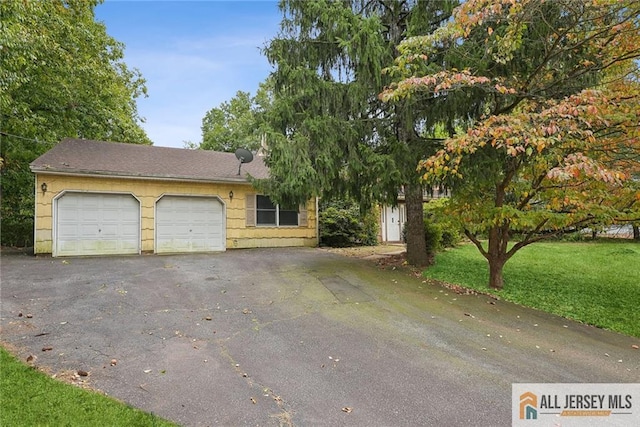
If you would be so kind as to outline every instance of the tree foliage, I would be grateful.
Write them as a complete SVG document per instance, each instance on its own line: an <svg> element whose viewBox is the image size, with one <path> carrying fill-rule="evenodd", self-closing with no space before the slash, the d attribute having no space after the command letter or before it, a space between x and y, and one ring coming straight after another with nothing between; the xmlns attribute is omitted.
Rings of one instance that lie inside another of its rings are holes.
<svg viewBox="0 0 640 427"><path fill-rule="evenodd" d="M366 1L284 0L279 4L284 15L280 33L265 49L266 56L276 68L273 76L275 95L273 107L268 115L271 128L267 138L269 149L268 161L272 178L268 184L269 193L281 202L295 204L312 196L349 197L359 201L365 208L375 202L396 203L399 188L405 186L408 217L407 254L411 264L425 264L428 260L422 229L422 189L416 167L420 159L435 151L430 118L435 107L429 103L413 104L400 102L396 105L383 104L376 96L392 79L382 71L392 64L401 40L412 35L431 33L450 16L454 1L408 1L386 0Z"/></svg>
<svg viewBox="0 0 640 427"><path fill-rule="evenodd" d="M110 140L138 143L151 143L139 124L142 120L137 111L136 98L147 95L144 81L137 70L129 69L123 61L123 45L108 35L103 24L95 21L94 10L99 1L71 0L54 0L50 1L0 1L0 106L1 118L0 127L2 170L2 242L6 244L26 243L31 241L33 209L33 179L28 168L30 162L65 137Z"/></svg>
<svg viewBox="0 0 640 427"><path fill-rule="evenodd" d="M592 225L639 219L640 192L638 187L640 94L637 61L640 56L640 3L635 1L599 0L558 0L551 2L536 0L468 0L457 9L451 22L431 35L407 39L400 48L402 55L390 72L403 78L382 93L380 98L389 101L429 96L444 104L458 102L462 96L473 100L474 109L464 108L456 110L457 125L468 125L467 132L459 132L446 141L443 148L419 164L426 182L450 185L454 189L450 213L460 219L466 234L489 262L491 287L503 287L502 266L520 249L539 240ZM448 48L445 62L437 72L425 73L426 63L444 47ZM489 237L487 247L479 240L482 235ZM508 244L517 233L518 239L512 246Z"/></svg>
<svg viewBox="0 0 640 427"><path fill-rule="evenodd" d="M199 148L209 150L232 152L239 148L243 148L253 151L260 149L264 131L264 116L269 109L272 101L272 84L268 80L261 83L255 96L243 91L238 91L230 101L221 103L219 107L213 108L207 112L202 121L202 141Z"/></svg>

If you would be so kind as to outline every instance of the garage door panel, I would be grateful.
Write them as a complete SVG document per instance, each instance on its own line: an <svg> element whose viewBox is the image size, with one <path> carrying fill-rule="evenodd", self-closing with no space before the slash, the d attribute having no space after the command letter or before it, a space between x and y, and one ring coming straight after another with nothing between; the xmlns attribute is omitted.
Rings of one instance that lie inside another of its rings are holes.
<svg viewBox="0 0 640 427"><path fill-rule="evenodd" d="M132 212L128 210L124 210L120 212L120 215L124 222L125 227L126 225L132 224L136 222L139 222L139 213L138 211L134 212Z"/></svg>
<svg viewBox="0 0 640 427"><path fill-rule="evenodd" d="M203 252L224 250L223 215L223 209L222 204L217 198L209 197L165 196L156 204L156 252L161 253L184 252Z"/></svg>
<svg viewBox="0 0 640 427"><path fill-rule="evenodd" d="M99 231L99 235L103 236L103 238L117 238L120 233L119 232L119 228L117 224L103 224L101 230Z"/></svg>
<svg viewBox="0 0 640 427"><path fill-rule="evenodd" d="M97 224L100 220L102 216L101 212L94 211L100 208L99 207L89 206L84 206L78 209L83 209L79 212L79 216L82 221L88 223L92 223Z"/></svg>
<svg viewBox="0 0 640 427"><path fill-rule="evenodd" d="M64 253L73 253L78 251L79 247L78 242L74 241L62 241L58 242L58 251L60 251Z"/></svg>
<svg viewBox="0 0 640 427"><path fill-rule="evenodd" d="M121 254L139 254L140 236L139 202L132 195L91 193L66 193L56 201L56 256L100 255Z"/></svg>
<svg viewBox="0 0 640 427"><path fill-rule="evenodd" d="M81 237L82 236L90 236L97 237L98 235L98 228L97 224L91 224L81 224L77 227L76 228L79 232Z"/></svg>
<svg viewBox="0 0 640 427"><path fill-rule="evenodd" d="M139 226L138 226L134 224L123 224L125 225L120 225L121 230L121 234L126 237L129 237L130 239L137 238L139 234Z"/></svg>

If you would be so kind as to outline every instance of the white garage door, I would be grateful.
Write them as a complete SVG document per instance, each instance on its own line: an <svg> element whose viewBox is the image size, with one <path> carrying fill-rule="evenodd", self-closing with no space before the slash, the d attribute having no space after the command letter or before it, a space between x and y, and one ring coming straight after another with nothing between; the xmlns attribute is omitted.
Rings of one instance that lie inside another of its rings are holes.
<svg viewBox="0 0 640 427"><path fill-rule="evenodd" d="M224 250L224 233L223 210L222 204L217 198L207 197L165 196L156 203L156 253L200 252L220 251Z"/></svg>
<svg viewBox="0 0 640 427"><path fill-rule="evenodd" d="M139 202L132 195L89 193L66 193L56 201L56 219L55 256L107 255L120 254L140 254L140 213Z"/></svg>

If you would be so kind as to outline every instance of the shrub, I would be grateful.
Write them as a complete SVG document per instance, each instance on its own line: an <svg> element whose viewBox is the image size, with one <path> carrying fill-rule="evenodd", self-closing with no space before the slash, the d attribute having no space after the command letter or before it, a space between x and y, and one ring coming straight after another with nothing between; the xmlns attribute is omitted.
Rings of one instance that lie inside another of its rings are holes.
<svg viewBox="0 0 640 427"><path fill-rule="evenodd" d="M425 236L426 246L427 253L434 253L442 248L442 240L443 234L441 225L434 222L429 218L425 218L424 225L424 232Z"/></svg>
<svg viewBox="0 0 640 427"><path fill-rule="evenodd" d="M378 231L377 216L373 210L361 214L360 209L355 203L346 201L332 201L321 207L319 218L320 240L320 244L326 246L338 247L359 246L369 246L377 244L377 237Z"/></svg>
<svg viewBox="0 0 640 427"><path fill-rule="evenodd" d="M424 213L424 229L427 252L432 253L448 247L454 247L461 241L461 233L459 228L453 220L449 216L445 214L443 210L447 202L447 199L436 199L425 204ZM403 238L406 242L406 223L403 229Z"/></svg>
<svg viewBox="0 0 640 427"><path fill-rule="evenodd" d="M2 218L2 227L1 242L3 246L27 247L33 245L33 234L34 222L32 217L19 217L13 214L13 216Z"/></svg>
<svg viewBox="0 0 640 427"><path fill-rule="evenodd" d="M461 230L459 225L453 220L451 216L445 213L446 204L449 202L447 198L432 200L426 204L424 209L425 213L425 221L431 222L440 227L441 232L441 236L439 245L439 249L449 247L455 247L461 240Z"/></svg>

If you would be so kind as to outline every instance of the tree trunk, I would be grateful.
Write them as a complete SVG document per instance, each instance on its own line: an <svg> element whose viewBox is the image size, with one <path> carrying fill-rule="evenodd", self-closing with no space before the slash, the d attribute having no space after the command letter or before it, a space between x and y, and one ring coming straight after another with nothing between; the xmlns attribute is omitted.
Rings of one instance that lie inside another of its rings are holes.
<svg viewBox="0 0 640 427"><path fill-rule="evenodd" d="M499 226L494 226L489 230L488 243L488 250L486 255L489 265L489 287L493 289L502 289L504 285L502 271L503 273L503 268L508 259L507 254L507 247L509 235L508 232L508 223L504 223Z"/></svg>
<svg viewBox="0 0 640 427"><path fill-rule="evenodd" d="M633 224L632 226L633 232L633 240L638 241L640 241L640 226L638 225Z"/></svg>
<svg viewBox="0 0 640 427"><path fill-rule="evenodd" d="M423 200L423 190L421 185L417 183L411 183L405 187L405 197L407 217L406 226L406 234L407 262L411 265L420 267L429 265L433 263L434 254L427 254L424 227Z"/></svg>
<svg viewBox="0 0 640 427"><path fill-rule="evenodd" d="M489 255L488 261L489 263L489 284L490 288L499 290L503 288L504 283L502 274L504 265L505 265L506 261L500 257Z"/></svg>

